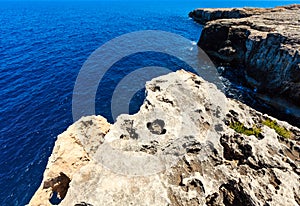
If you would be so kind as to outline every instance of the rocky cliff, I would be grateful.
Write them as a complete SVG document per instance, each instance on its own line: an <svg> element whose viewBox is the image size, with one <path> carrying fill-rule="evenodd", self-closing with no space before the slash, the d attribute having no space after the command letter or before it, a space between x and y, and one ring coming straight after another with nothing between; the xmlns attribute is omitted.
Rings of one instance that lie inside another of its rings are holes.
<svg viewBox="0 0 300 206"><path fill-rule="evenodd" d="M190 13L189 16L198 22L205 25L200 38L198 45L219 63L226 63L236 68L240 68L248 84L260 93L282 98L300 106L300 5L292 5L268 9L247 8L235 9L198 9Z"/></svg>
<svg viewBox="0 0 300 206"><path fill-rule="evenodd" d="M84 117L69 127L67 131L59 135L45 171L41 185L28 205L52 205L49 200L54 195L63 198L61 205L73 206L110 205L242 205L275 205L300 205L300 129L260 113L237 101L227 98L212 84L193 74L183 71L179 71L152 80L146 84L147 96L138 113L134 115L123 115L119 116L116 123L111 125L103 118L99 116Z"/></svg>

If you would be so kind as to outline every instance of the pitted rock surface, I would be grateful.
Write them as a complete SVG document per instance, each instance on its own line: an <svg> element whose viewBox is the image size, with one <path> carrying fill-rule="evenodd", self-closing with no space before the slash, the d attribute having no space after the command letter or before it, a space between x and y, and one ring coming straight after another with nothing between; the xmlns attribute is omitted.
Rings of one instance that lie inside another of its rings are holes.
<svg viewBox="0 0 300 206"><path fill-rule="evenodd" d="M49 198L55 189L53 179L61 174L67 176L69 180L64 197L59 205L91 205L95 206L112 205L173 205L177 206L188 205L275 205L299 205L300 188L299 163L300 158L299 129L269 116L258 112L239 102L225 97L216 87L193 74L181 70L152 80L146 84L147 96L138 113L134 115L120 115L114 125L108 124L104 118L97 116L85 117L76 122L65 132L59 136L45 171L42 184L28 205L50 205ZM267 119L275 120L279 128L285 128L289 133L289 138L282 137L273 129L262 123ZM232 126L235 121L245 128L259 128L260 135L247 135ZM135 160L140 157L141 162Z"/></svg>

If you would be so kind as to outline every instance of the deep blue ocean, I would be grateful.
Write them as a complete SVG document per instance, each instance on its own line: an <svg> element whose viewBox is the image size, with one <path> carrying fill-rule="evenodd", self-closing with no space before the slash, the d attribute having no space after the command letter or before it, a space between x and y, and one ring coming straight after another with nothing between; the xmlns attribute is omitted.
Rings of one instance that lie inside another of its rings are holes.
<svg viewBox="0 0 300 206"><path fill-rule="evenodd" d="M199 7L241 7L245 6L260 7L272 7L278 5L297 3L296 1L210 1L194 0L190 1L168 0L159 1L155 0L139 1L130 0L108 1L103 0L94 2L74 1L0 1L0 186L0 205L23 205L27 204L41 182L44 170L58 134L62 133L73 122L72 115L72 94L76 77L84 62L93 51L106 42L120 35L139 30L161 30L175 33L196 42L200 36L201 26L188 19L188 13L192 10ZM159 57L152 53L134 55L128 59L124 59L115 66L123 70L129 70L137 66L157 65L169 67L175 70L185 66L171 57L160 55ZM112 90L113 83L104 85L106 89L103 94L97 92L96 105L96 112L112 121L109 111L109 94ZM132 112L136 111L141 103L144 97L137 94L132 104ZM239 85L232 86L233 96L239 97ZM120 74L114 73L110 77L113 82L121 78Z"/></svg>

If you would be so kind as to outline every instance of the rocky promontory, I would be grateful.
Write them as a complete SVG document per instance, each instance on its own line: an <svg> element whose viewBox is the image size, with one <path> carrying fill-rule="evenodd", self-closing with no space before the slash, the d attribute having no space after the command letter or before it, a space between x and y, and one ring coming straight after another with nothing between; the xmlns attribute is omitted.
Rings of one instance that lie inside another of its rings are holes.
<svg viewBox="0 0 300 206"><path fill-rule="evenodd" d="M291 5L265 9L251 8L227 9L197 9L191 12L189 16L198 22L205 25L202 32L198 45L204 50L220 65L229 65L242 71L247 84L262 94L266 94L272 97L281 98L300 107L300 5Z"/></svg>
<svg viewBox="0 0 300 206"><path fill-rule="evenodd" d="M181 70L152 80L146 84L147 96L138 113L133 115L120 115L115 123L111 125L101 116L84 117L77 121L58 137L44 174L42 182L29 204L33 206L59 204L52 201L55 196L62 199L60 205L74 206L137 205L170 205L174 206L189 205L232 205L236 206L252 205L271 206L284 205L300 205L300 130L286 123L275 119L265 114L260 113L235 100L229 99L212 84L193 74Z"/></svg>

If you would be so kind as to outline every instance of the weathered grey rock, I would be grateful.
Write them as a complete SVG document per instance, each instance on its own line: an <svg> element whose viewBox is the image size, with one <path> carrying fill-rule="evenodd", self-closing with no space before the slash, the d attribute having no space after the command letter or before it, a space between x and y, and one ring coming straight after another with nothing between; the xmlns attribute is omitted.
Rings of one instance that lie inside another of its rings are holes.
<svg viewBox="0 0 300 206"><path fill-rule="evenodd" d="M201 35L198 45L219 63L228 63L236 67L243 69L247 82L261 93L282 97L300 106L300 54L300 5L291 5L293 6L278 7L271 9L244 8L238 9L198 9L190 13L190 16L200 23L206 23Z"/></svg>
<svg viewBox="0 0 300 206"><path fill-rule="evenodd" d="M287 8L298 7L296 6L279 6L275 8L245 8L216 8L196 9L193 11L189 12L189 17L193 18L197 23L203 24L207 23L207 22L219 19L229 19L242 18L249 17L255 15L259 15L270 12L279 12L284 10Z"/></svg>
<svg viewBox="0 0 300 206"><path fill-rule="evenodd" d="M44 173L42 183L34 195L29 204L30 205L41 205L45 206L52 205L49 200L56 191L58 197L64 198L68 190L70 181L73 179L74 174L79 171L80 168L88 164L91 160L91 156L97 149L104 140L104 135L108 132L110 125L102 116L91 116L89 117L84 117L79 120L68 128L65 132L58 136L52 153L49 158L47 166Z"/></svg>
<svg viewBox="0 0 300 206"><path fill-rule="evenodd" d="M42 184L29 205L51 205L46 201L54 188L42 186L54 176L49 176L49 172L54 170L56 174L63 173L70 179L69 186L65 196L60 205L100 205L210 205L300 205L300 172L299 168L300 150L300 130L284 122L279 121L258 112L235 100L228 99L213 85L193 74L183 71L174 73L154 79L146 85L147 97L139 112L134 115L123 115L119 116L116 123L110 126L102 117L85 117L72 125L66 132L59 136L45 172ZM252 135L248 136L240 128L258 131ZM276 131L265 124L267 120L278 126ZM80 156L89 160L82 164ZM67 156L76 158L69 162ZM81 166L76 167L70 166L77 163ZM279 127L285 134L279 131Z"/></svg>
<svg viewBox="0 0 300 206"><path fill-rule="evenodd" d="M242 18L252 16L255 12L256 14L260 14L267 11L267 9L256 9L255 11L251 9L243 8L224 8L220 9L197 9L189 13L189 17L193 18L197 23L203 24L207 23L209 21L220 19L225 19Z"/></svg>

